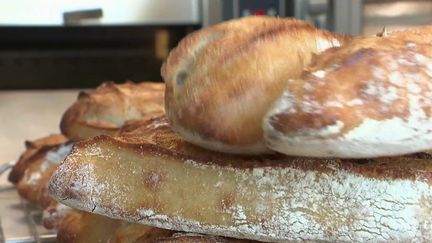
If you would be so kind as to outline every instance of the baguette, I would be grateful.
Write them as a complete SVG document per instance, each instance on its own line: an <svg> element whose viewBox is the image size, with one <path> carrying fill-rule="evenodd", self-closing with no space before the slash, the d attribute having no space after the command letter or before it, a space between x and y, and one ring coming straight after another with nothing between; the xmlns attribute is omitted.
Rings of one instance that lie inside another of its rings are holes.
<svg viewBox="0 0 432 243"><path fill-rule="evenodd" d="M102 134L113 135L122 126L124 122L130 119L137 119L152 114L159 114L164 112L163 100L164 94L164 85L161 83L144 82L135 84L131 82L127 82L123 84L115 84L112 82L105 82L94 90L89 92L81 92L78 96L77 100L64 114L61 121L60 128L63 134L74 141L78 141Z"/></svg>
<svg viewBox="0 0 432 243"><path fill-rule="evenodd" d="M265 156L236 156L207 151L189 144L180 138L172 131L164 118L160 117L140 124L138 130L128 129L127 136L113 138L106 136L99 136L90 140L78 143L52 177L49 188L55 198L68 206L118 219L174 230L264 241L280 242L285 241L346 241L403 242L410 241L425 242L432 239L432 157L428 152L398 157L360 160L297 158L277 154Z"/></svg>
<svg viewBox="0 0 432 243"><path fill-rule="evenodd" d="M263 141L262 120L269 107L280 95L288 80L299 77L304 67L308 65L313 55L335 46L340 46L348 38L317 29L307 22L295 19L255 16L228 21L193 33L184 38L170 53L161 70L162 76L166 84L165 105L167 116L174 130L190 142L208 149L230 153L256 154L269 152Z"/></svg>
<svg viewBox="0 0 432 243"><path fill-rule="evenodd" d="M49 146L50 150L41 149L32 157L27 159L28 167L24 172L24 176L20 179L16 185L17 193L24 199L29 202L44 208L51 204L53 200L48 192L48 183L53 173L66 156L70 151L72 147L72 143L63 143L65 144L60 144ZM46 145L41 147L45 149ZM28 154L27 150L24 154ZM20 161L19 163L16 165L20 165Z"/></svg>
<svg viewBox="0 0 432 243"><path fill-rule="evenodd" d="M96 243L100 242L107 243L160 243L164 242L181 243L239 243L256 242L254 241L242 240L220 237L177 232L169 230L156 228L140 224L134 224L90 213L80 212L75 210L68 213L60 225L57 238L59 243L71 243L75 242Z"/></svg>
<svg viewBox="0 0 432 243"><path fill-rule="evenodd" d="M405 37L399 35L384 37L357 37L342 47L328 50L315 58L300 79L290 80L283 94L266 116L263 123L267 145L273 150L295 156L363 158L400 155L432 149L432 43L412 42L417 39L426 40L407 33Z"/></svg>
<svg viewBox="0 0 432 243"><path fill-rule="evenodd" d="M25 141L25 145L26 149L20 156L17 162L12 169L8 176L8 179L11 183L16 184L21 180L24 175L26 170L30 167L31 164L36 163L40 163L45 157L48 152L62 144L67 143L68 139L62 135L58 134L53 134L42 138L37 139L33 141Z"/></svg>

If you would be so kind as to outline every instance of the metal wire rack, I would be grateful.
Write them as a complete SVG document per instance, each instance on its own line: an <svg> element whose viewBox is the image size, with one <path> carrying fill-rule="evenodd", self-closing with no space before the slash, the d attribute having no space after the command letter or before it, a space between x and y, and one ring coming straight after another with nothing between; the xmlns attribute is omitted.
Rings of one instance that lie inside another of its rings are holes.
<svg viewBox="0 0 432 243"><path fill-rule="evenodd" d="M14 187L10 184L5 184L0 181L0 243L49 243L56 242L56 231L45 229L42 225L42 217L43 213L40 208L25 201L19 197ZM5 172L10 168L13 163L8 163L6 164L0 165L0 178L6 174Z"/></svg>

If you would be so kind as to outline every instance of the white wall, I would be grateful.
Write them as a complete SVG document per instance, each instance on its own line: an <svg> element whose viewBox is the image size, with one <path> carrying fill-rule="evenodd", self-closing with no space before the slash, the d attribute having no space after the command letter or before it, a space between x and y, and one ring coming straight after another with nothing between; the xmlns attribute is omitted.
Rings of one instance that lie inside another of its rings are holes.
<svg viewBox="0 0 432 243"><path fill-rule="evenodd" d="M152 23L197 23L200 21L199 4L199 0L0 0L0 25L63 25L63 19L62 14L66 11L70 11L97 8L103 9L103 17L99 22L107 24L129 24Z"/></svg>

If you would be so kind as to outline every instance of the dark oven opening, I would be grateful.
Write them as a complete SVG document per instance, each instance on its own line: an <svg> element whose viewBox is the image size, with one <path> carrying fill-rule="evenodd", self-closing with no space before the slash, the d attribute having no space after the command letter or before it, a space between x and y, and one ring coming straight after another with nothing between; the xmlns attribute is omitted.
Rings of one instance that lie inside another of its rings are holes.
<svg viewBox="0 0 432 243"><path fill-rule="evenodd" d="M160 72L161 64L171 48L175 47L180 40L187 34L201 27L197 25L187 25L145 26L137 25L135 26L93 26L5 27L0 27L0 89L46 89L69 88L91 88L106 80L111 80L117 82L122 82L126 80L139 81L161 81Z"/></svg>

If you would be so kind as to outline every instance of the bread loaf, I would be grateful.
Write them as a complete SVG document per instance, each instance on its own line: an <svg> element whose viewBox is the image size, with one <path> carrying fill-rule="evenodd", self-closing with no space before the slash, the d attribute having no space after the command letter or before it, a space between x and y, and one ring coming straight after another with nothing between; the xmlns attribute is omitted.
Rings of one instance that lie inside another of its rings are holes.
<svg viewBox="0 0 432 243"><path fill-rule="evenodd" d="M432 44L411 41L415 39L408 33L406 37L400 36L376 37L357 37L342 47L330 49L315 58L299 79L291 79L278 100L265 118L263 125L267 144L271 149L290 155L325 157L344 157L359 158L398 155L421 151L432 148Z"/></svg>
<svg viewBox="0 0 432 243"><path fill-rule="evenodd" d="M345 37L317 29L308 23L301 20L254 16L228 21L193 33L183 39L175 49L171 51L161 70L163 78L166 84L165 105L167 116L174 130L190 142L211 150L233 153L250 154L257 154L269 151L263 143L262 118L276 98L280 96L289 79L299 77L303 70L309 63L313 55L335 46L339 46L345 41Z"/></svg>
<svg viewBox="0 0 432 243"><path fill-rule="evenodd" d="M65 113L62 118L60 126L62 133L73 141L78 141L102 134L106 134L110 135L115 134L125 121L132 119L138 119L147 115L163 113L164 109L163 104L164 88L164 84L147 82L137 83L127 82L123 84L115 84L112 82L105 82L94 90L80 93L77 100Z"/></svg>
<svg viewBox="0 0 432 243"><path fill-rule="evenodd" d="M131 129L126 137L113 138L106 136L100 136L90 140L78 143L54 175L50 183L50 190L54 197L69 206L114 218L175 230L275 242L289 241L376 242L425 242L432 239L432 155L424 153L400 157L358 160L297 158L279 155L257 156L236 156L207 151L189 144L173 133L165 120L160 118L141 125L133 138Z"/></svg>
<svg viewBox="0 0 432 243"><path fill-rule="evenodd" d="M9 174L8 179L11 183L16 184L22 179L25 173L33 163L41 163L45 158L46 154L50 151L67 142L69 140L62 135L58 134L53 134L42 138L37 139L33 141L26 141L25 144L26 149L21 155Z"/></svg>

